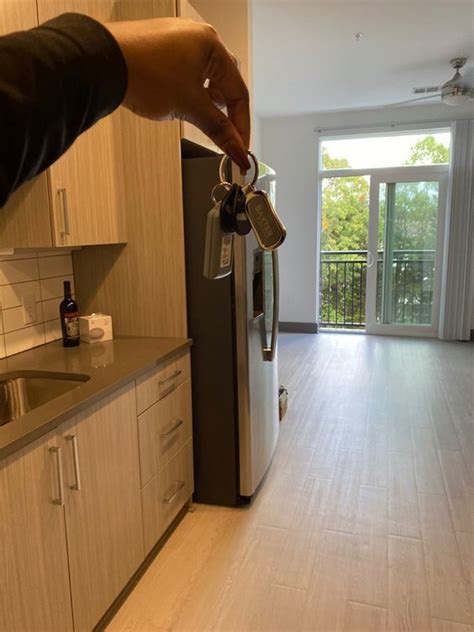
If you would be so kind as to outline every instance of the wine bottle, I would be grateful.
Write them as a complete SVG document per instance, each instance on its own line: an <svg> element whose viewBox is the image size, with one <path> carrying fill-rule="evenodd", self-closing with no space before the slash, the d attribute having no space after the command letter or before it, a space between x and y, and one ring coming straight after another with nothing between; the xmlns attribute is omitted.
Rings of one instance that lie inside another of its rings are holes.
<svg viewBox="0 0 474 632"><path fill-rule="evenodd" d="M80 341L79 322L79 315L78 306L75 300L72 298L70 282L68 281L64 281L64 298L60 305L60 315L64 347L71 347L79 345Z"/></svg>

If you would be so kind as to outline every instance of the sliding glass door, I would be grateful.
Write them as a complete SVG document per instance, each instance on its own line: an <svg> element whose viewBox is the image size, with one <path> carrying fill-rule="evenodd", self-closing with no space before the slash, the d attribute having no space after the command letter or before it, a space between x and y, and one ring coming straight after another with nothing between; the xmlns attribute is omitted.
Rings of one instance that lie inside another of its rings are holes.
<svg viewBox="0 0 474 632"><path fill-rule="evenodd" d="M366 328L367 333L433 336L437 334L440 291L440 277L447 182L447 174L423 168L396 169L372 175L370 186L369 247L367 261Z"/></svg>

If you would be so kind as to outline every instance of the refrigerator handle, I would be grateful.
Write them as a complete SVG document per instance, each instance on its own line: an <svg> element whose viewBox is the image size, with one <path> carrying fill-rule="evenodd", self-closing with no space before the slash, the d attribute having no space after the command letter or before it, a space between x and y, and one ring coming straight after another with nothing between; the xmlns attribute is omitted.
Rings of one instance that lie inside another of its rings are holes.
<svg viewBox="0 0 474 632"><path fill-rule="evenodd" d="M263 357L264 361L273 361L275 356L278 334L279 312L279 273L278 254L275 249L272 253L273 291L273 315L271 339L270 347L265 347L263 350Z"/></svg>

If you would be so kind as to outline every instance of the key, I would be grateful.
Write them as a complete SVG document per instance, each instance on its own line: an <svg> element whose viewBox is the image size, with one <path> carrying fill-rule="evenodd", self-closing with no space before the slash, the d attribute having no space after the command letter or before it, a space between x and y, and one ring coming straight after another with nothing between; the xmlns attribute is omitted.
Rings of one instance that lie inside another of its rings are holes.
<svg viewBox="0 0 474 632"><path fill-rule="evenodd" d="M231 186L231 188L226 196L222 201L221 208L221 225L224 232L235 233L242 235L248 234L251 230L251 226L248 220L246 212L246 197L240 185L236 183Z"/></svg>
<svg viewBox="0 0 474 632"><path fill-rule="evenodd" d="M248 185L243 189L246 196L246 209L247 215L260 247L264 250L273 250L277 248L284 242L287 232L285 227L278 216L274 208L270 198L266 192L254 189L253 185Z"/></svg>

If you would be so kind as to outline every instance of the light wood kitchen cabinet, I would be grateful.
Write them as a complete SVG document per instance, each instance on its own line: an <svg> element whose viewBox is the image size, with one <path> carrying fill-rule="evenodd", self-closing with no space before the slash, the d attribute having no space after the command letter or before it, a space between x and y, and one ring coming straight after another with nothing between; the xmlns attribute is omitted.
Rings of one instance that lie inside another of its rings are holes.
<svg viewBox="0 0 474 632"><path fill-rule="evenodd" d="M97 123L78 138L67 152L49 168L53 236L55 246L73 246L95 244L117 243L126 241L125 228L122 218L121 207L123 196L121 166L119 158L121 151L121 141L118 126L118 111ZM116 0L37 0L39 23L43 22L66 12L76 12L84 14L103 22L116 21Z"/></svg>
<svg viewBox="0 0 474 632"><path fill-rule="evenodd" d="M16 247L20 248L39 247L51 247L52 243L48 190L48 179L46 174L41 174L15 192L6 205L0 211L0 248ZM0 4L0 35L20 30L32 28L37 25L37 15L36 0L3 0Z"/></svg>
<svg viewBox="0 0 474 632"><path fill-rule="evenodd" d="M139 414L170 393L183 382L191 377L191 368L190 353L188 352L178 358L173 358L161 366L149 371L136 380L137 405L137 413Z"/></svg>
<svg viewBox="0 0 474 632"><path fill-rule="evenodd" d="M142 491L142 497L145 553L148 553L162 536L190 498L194 492L192 439L189 439L162 470L155 475L145 486Z"/></svg>
<svg viewBox="0 0 474 632"><path fill-rule="evenodd" d="M192 435L192 416L191 383L189 379L171 393L144 412L138 418L138 427L140 458L141 486L144 486L158 470L168 463L175 454Z"/></svg>
<svg viewBox="0 0 474 632"><path fill-rule="evenodd" d="M73 623L70 596L66 539L64 524L64 508L60 503L61 492L58 477L61 455L56 451L59 445L56 433L51 433L0 462L0 630L7 632L39 631L52 632L72 630Z"/></svg>
<svg viewBox="0 0 474 632"><path fill-rule="evenodd" d="M145 553L149 552L192 496L194 489L193 467L192 406L190 370L190 355L189 351L179 357L170 360L166 364L143 375L136 382L136 392L142 497L143 526Z"/></svg>
<svg viewBox="0 0 474 632"><path fill-rule="evenodd" d="M144 559L142 529L135 396L134 383L121 389L60 427L62 448L65 455L65 511L75 632L90 631L107 610Z"/></svg>

